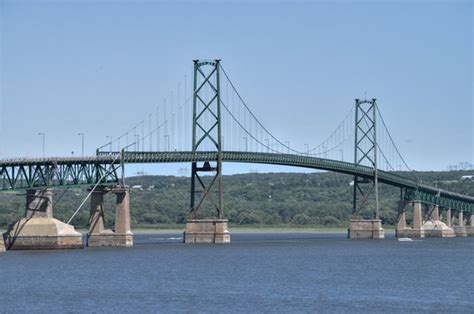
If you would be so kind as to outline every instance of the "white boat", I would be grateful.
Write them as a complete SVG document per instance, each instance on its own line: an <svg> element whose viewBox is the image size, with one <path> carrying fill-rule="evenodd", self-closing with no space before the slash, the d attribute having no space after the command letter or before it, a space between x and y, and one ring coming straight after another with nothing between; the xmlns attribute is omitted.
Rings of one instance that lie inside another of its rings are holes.
<svg viewBox="0 0 474 314"><path fill-rule="evenodd" d="M407 242L411 242L414 240L410 238L398 238L398 241Z"/></svg>

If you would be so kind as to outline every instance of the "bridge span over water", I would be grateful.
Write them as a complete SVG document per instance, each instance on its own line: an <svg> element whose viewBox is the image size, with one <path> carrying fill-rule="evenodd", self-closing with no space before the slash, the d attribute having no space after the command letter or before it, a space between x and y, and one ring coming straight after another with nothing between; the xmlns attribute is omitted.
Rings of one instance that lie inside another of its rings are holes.
<svg viewBox="0 0 474 314"><path fill-rule="evenodd" d="M398 236L422 237L427 236L457 236L474 235L474 196L463 195L424 184L404 159L386 125L375 99L355 99L355 104L330 136L316 146L305 145L305 150L298 150L269 131L256 116L242 97L218 60L194 60L193 86L191 96L187 97L185 90L181 103L179 89L176 106L164 105L148 115L148 132L145 132L145 119L121 135L107 137L111 140L97 149L96 157L16 158L0 161L0 190L7 191L21 189L27 189L26 216L13 225L5 235L8 248L53 248L82 247L80 236L69 223L77 212L65 223L53 219L51 188L84 185L90 185L90 229L87 237L89 246L133 245L133 237L130 225L130 207L129 192L124 182L124 169L127 164L160 163L191 163L190 205L184 240L188 243L208 242L223 243L230 241L223 205L222 170L224 163L250 163L291 166L338 172L353 176L352 219L349 228L349 238L384 238L379 208L378 183L390 185L400 189ZM103 196L110 192L117 196L115 230L105 230ZM199 208L215 209L216 217L204 218L199 216ZM413 206L412 228L406 225L406 205ZM361 218L360 211L369 208L374 208L373 219ZM464 214L470 215L471 226L465 226ZM43 230L57 230L52 234L45 234ZM445 210L444 222L439 214ZM208 180L202 179L207 174Z"/></svg>
<svg viewBox="0 0 474 314"><path fill-rule="evenodd" d="M84 185L93 185L100 183L107 185L120 184L120 174L123 164L211 162L217 160L216 152L203 151L193 152L189 151L175 152L125 152L98 152L98 156L84 157L28 158L22 158L6 160L0 160L1 190L27 189ZM301 155L231 151L222 151L222 162L266 164L299 167L336 172L356 176L374 181L374 170L370 167L348 162ZM474 207L474 197L444 190L418 182L406 174L379 170L378 175L379 182L409 191L406 195L407 199L417 197L424 202L456 210L463 210L471 213Z"/></svg>

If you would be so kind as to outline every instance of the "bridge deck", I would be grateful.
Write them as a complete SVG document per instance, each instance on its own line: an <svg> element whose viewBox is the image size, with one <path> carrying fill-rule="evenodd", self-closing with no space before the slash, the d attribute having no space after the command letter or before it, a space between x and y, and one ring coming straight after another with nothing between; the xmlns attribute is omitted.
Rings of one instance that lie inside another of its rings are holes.
<svg viewBox="0 0 474 314"><path fill-rule="evenodd" d="M104 182L113 182L118 180L117 171L121 160L125 163L168 163L208 161L216 160L216 153L203 151L194 153L189 151L176 151L174 152L125 152L121 157L119 152L100 152L98 156L88 157L34 158L27 158L4 160L0 160L0 173L3 177L3 189L14 189L47 186L57 186L79 184L94 184L105 174ZM374 179L374 172L372 168L351 163L308 156L285 154L263 153L232 151L225 151L222 156L224 162L271 164L309 168L338 172L370 179ZM390 185L411 190L421 194L425 201L439 204L448 207L456 207L468 205L466 209L471 210L474 203L474 197L464 195L421 184L414 179L390 172L378 170L379 182ZM462 202L457 204L452 202ZM111 172L108 176L107 171Z"/></svg>

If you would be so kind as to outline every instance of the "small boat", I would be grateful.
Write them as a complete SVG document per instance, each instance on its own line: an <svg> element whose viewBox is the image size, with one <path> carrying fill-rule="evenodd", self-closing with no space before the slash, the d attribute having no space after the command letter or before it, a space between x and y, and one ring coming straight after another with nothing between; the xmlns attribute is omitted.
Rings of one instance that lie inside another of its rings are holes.
<svg viewBox="0 0 474 314"><path fill-rule="evenodd" d="M411 242L414 240L410 238L398 238L398 241L407 242Z"/></svg>

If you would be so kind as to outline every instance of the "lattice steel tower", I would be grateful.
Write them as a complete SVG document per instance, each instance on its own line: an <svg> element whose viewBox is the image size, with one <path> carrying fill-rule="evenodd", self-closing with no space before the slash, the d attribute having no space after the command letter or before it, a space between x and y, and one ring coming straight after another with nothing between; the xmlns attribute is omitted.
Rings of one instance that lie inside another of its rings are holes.
<svg viewBox="0 0 474 314"><path fill-rule="evenodd" d="M372 167L374 174L373 184L369 189L362 184L369 183L369 179L356 176L354 177L353 204L353 217L357 216L361 208L357 208L358 201L361 201L360 207L366 206L369 197L373 192L375 195L375 219L379 219L378 177L377 160L377 145L376 122L377 106L375 98L369 100L363 100L355 99L355 104L356 108L355 115L355 150L354 163L357 165Z"/></svg>
<svg viewBox="0 0 474 314"><path fill-rule="evenodd" d="M200 165L196 162L192 162L191 183L190 218L196 218L196 213L206 200L210 204L216 209L218 218L223 220L222 163L221 119L220 78L220 59L214 60L194 60L193 110L192 127L192 153L203 150L215 152L209 160ZM204 180L198 173L215 172L211 180ZM217 196L217 200L213 198L213 194ZM199 184L198 188L195 183Z"/></svg>

